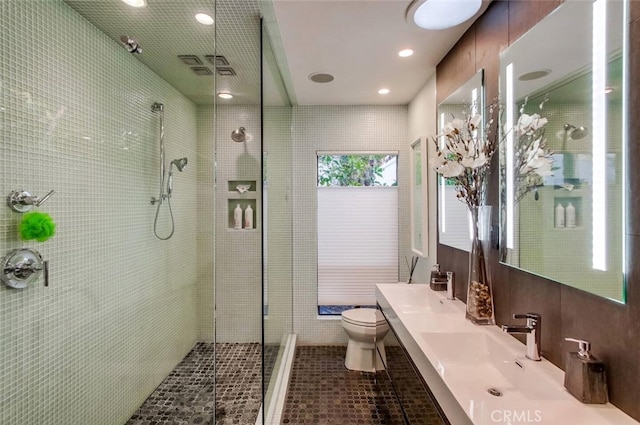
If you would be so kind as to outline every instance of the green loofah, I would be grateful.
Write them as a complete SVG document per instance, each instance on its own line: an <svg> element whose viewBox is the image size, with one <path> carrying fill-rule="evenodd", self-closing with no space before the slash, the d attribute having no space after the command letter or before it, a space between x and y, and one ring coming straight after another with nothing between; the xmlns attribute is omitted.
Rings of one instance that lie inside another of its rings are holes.
<svg viewBox="0 0 640 425"><path fill-rule="evenodd" d="M25 214L19 226L20 237L24 240L30 240L34 239L40 242L44 242L50 238L55 234L55 224L49 215L41 212L34 211Z"/></svg>

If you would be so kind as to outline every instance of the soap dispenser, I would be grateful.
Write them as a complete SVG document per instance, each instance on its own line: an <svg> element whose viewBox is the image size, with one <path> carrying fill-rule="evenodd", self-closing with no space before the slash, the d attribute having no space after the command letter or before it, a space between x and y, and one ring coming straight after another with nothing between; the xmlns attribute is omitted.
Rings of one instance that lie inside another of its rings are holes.
<svg viewBox="0 0 640 425"><path fill-rule="evenodd" d="M431 271L430 280L430 289L436 291L443 291L447 290L447 281L446 274L440 271L440 267L439 264L434 264Z"/></svg>
<svg viewBox="0 0 640 425"><path fill-rule="evenodd" d="M565 338L565 340L578 343L580 349L576 352L568 352L566 356L564 385L568 392L582 402L588 404L604 404L608 402L608 395L605 368L604 364L596 359L590 352L590 344L588 341L571 338Z"/></svg>

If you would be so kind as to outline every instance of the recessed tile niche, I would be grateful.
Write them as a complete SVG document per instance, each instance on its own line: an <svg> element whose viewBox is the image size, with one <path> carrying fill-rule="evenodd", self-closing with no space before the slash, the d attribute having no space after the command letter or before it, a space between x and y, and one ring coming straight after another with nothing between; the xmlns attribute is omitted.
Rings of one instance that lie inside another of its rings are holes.
<svg viewBox="0 0 640 425"><path fill-rule="evenodd" d="M228 229L235 231L255 231L257 223L257 201L256 180L233 180L227 182L228 196L228 209ZM236 220L236 216L235 212L239 207L242 211L240 215L239 226ZM250 218L250 225L248 225L246 216L248 207L251 207Z"/></svg>

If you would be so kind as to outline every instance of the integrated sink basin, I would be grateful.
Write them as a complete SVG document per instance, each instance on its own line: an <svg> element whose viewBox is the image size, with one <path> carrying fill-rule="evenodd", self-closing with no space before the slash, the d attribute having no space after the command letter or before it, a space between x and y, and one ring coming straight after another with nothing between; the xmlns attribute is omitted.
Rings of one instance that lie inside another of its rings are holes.
<svg viewBox="0 0 640 425"><path fill-rule="evenodd" d="M459 311L455 304L455 300L449 300L445 298L445 292L438 292L443 297L423 297L424 285L414 284L398 284L403 286L403 291L396 294L395 307L400 312L404 314L423 314L425 310L438 313L451 313L455 314Z"/></svg>
<svg viewBox="0 0 640 425"><path fill-rule="evenodd" d="M567 392L563 385L564 372L545 359L534 361L527 359L525 345L495 326L477 326L465 319L465 304L458 300L447 300L444 293L432 291L427 284L388 284L377 285L376 294L378 305L451 424L455 425L536 424L624 425L638 423L611 404L601 405L584 405Z"/></svg>
<svg viewBox="0 0 640 425"><path fill-rule="evenodd" d="M492 397L502 397L506 400L516 401L527 400L554 400L562 395L550 390L548 379L534 372L534 368L527 365L528 361L517 355L510 349L488 334L482 333L463 333L421 333L421 336L430 348L437 372L449 385L460 385L460 390L468 393L470 399L480 397L484 400L492 400Z"/></svg>

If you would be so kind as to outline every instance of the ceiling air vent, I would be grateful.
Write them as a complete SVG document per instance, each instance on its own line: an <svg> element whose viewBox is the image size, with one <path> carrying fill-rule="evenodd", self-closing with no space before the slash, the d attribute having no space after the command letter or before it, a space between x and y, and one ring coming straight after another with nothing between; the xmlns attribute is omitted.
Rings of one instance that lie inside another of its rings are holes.
<svg viewBox="0 0 640 425"><path fill-rule="evenodd" d="M211 63L217 67L225 67L229 65L228 61L224 56L220 55L205 55L205 58Z"/></svg>
<svg viewBox="0 0 640 425"><path fill-rule="evenodd" d="M213 75L213 73L209 68L205 67L191 67L192 71L197 75L200 76L204 76Z"/></svg>
<svg viewBox="0 0 640 425"><path fill-rule="evenodd" d="M236 73L233 68L229 67L216 67L216 70L219 75L224 76L234 76L237 74Z"/></svg>
<svg viewBox="0 0 640 425"><path fill-rule="evenodd" d="M178 55L178 57L181 61L187 65L191 66L202 65L202 62L197 56L193 55Z"/></svg>

